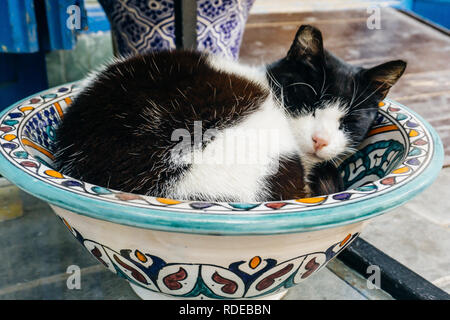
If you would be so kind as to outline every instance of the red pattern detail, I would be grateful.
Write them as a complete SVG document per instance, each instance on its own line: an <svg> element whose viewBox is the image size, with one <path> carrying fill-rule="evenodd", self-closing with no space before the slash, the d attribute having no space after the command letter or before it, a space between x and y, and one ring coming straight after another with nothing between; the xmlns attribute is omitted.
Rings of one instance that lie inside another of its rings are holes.
<svg viewBox="0 0 450 320"><path fill-rule="evenodd" d="M308 270L300 277L303 279L304 279L310 276L320 265L320 264L315 261L317 259L314 257L306 264L305 269L306 270Z"/></svg>
<svg viewBox="0 0 450 320"><path fill-rule="evenodd" d="M275 281L275 279L280 277L286 274L290 271L291 271L294 265L293 264L289 264L280 270L268 276L262 280L256 285L256 290L261 291L271 286Z"/></svg>
<svg viewBox="0 0 450 320"><path fill-rule="evenodd" d="M395 184L395 178L393 177L389 177L384 179L381 181L382 184L387 185L391 185Z"/></svg>
<svg viewBox="0 0 450 320"><path fill-rule="evenodd" d="M102 259L101 258L102 255L100 251L96 246L95 248L91 250L91 252L98 261L102 263L105 267L109 267L108 266L104 260Z"/></svg>
<svg viewBox="0 0 450 320"><path fill-rule="evenodd" d="M12 129L12 127L6 126L2 126L1 128L0 126L0 131L2 131L6 133L7 132L11 131Z"/></svg>
<svg viewBox="0 0 450 320"><path fill-rule="evenodd" d="M115 261L124 268L130 271L133 278L138 281L145 284L149 284L148 283L144 276L137 271L137 270L130 266L126 264L122 261L114 254L113 256Z"/></svg>
<svg viewBox="0 0 450 320"><path fill-rule="evenodd" d="M213 281L219 284L223 284L221 291L227 294L234 294L236 291L238 286L237 286L236 282L233 281L229 279L227 279L219 275L217 271L213 274L212 279Z"/></svg>
<svg viewBox="0 0 450 320"><path fill-rule="evenodd" d="M279 209L285 206L288 203L282 202L273 202L269 203L266 203L265 206L272 209Z"/></svg>
<svg viewBox="0 0 450 320"><path fill-rule="evenodd" d="M181 281L187 278L187 272L181 266L178 271L163 278L163 281L166 286L171 290L177 290L181 288L182 288L182 284L178 281Z"/></svg>

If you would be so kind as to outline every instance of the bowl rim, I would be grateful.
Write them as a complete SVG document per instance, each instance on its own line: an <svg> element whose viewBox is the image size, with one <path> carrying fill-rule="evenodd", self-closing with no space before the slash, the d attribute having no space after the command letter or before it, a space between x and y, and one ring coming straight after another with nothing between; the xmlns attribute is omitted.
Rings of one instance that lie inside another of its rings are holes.
<svg viewBox="0 0 450 320"><path fill-rule="evenodd" d="M324 207L318 206L304 207L287 211L275 211L269 208L259 211L251 211L244 214L228 209L229 213L225 214L213 211L195 210L189 208L174 210L169 206L164 207L150 206L133 206L121 201L112 202L106 199L89 197L56 187L51 184L33 177L29 172L16 166L1 153L0 160L0 174L26 192L53 205L88 217L140 228L164 231L198 234L221 235L262 235L304 232L340 226L359 222L377 216L402 204L414 197L432 183L436 178L443 164L444 154L442 143L434 128L418 114L401 104L389 99L384 99L387 103L395 105L416 118L423 128L428 136L431 150L428 162L421 172L405 183L389 191L373 196L346 202L342 202L333 206ZM41 91L25 98L11 105L0 112L0 119L19 106L24 102L48 92L79 83L81 81L74 81ZM257 203L257 205L281 202L279 201Z"/></svg>

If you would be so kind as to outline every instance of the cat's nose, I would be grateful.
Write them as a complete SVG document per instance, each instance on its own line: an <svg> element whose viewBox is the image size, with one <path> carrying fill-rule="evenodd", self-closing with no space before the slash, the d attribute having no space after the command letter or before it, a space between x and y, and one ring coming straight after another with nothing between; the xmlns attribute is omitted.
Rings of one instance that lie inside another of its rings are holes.
<svg viewBox="0 0 450 320"><path fill-rule="evenodd" d="M325 139L317 136L313 136L312 138L313 142L314 150L317 151L321 150L322 148L327 146L328 145L328 141Z"/></svg>

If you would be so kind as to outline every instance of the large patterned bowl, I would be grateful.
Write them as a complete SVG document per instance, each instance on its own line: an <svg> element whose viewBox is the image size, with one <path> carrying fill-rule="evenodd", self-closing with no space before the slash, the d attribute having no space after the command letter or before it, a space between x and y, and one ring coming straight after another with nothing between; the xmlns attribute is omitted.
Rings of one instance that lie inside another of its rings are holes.
<svg viewBox="0 0 450 320"><path fill-rule="evenodd" d="M109 270L127 279L138 295L144 298L280 298L289 287L300 282L319 270L358 236L366 221L402 204L426 188L436 177L443 163L443 148L436 132L419 116L407 108L392 101L381 102L378 118L359 151L341 164L341 169L348 191L318 197L276 202L254 203L213 203L177 200L129 194L86 183L61 174L52 168L55 132L78 89L76 82L51 89L23 100L0 113L0 173L27 192L48 202L68 229L91 254Z"/></svg>

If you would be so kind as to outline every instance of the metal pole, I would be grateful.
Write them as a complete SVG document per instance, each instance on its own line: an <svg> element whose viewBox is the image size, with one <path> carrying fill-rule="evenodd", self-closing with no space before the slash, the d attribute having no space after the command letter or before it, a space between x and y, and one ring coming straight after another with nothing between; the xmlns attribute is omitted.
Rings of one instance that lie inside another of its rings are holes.
<svg viewBox="0 0 450 320"><path fill-rule="evenodd" d="M197 0L175 0L174 4L175 14L175 43L177 49L195 49L197 46L197 34L196 30L197 16Z"/></svg>

